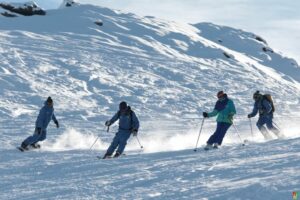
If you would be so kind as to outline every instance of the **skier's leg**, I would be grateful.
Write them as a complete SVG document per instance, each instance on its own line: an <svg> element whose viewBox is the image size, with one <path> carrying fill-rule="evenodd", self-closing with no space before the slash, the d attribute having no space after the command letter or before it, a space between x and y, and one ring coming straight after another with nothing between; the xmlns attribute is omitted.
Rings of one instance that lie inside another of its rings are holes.
<svg viewBox="0 0 300 200"><path fill-rule="evenodd" d="M23 141L21 145L24 149L24 147L26 148L27 146L35 143L38 142L40 135L40 133L39 135L36 128L35 131L33 135L31 136L30 136Z"/></svg>
<svg viewBox="0 0 300 200"><path fill-rule="evenodd" d="M31 144L32 147L35 148L40 148L41 147L40 144L37 143L46 139L47 130L41 130L41 134L40 132L39 137L36 142Z"/></svg>
<svg viewBox="0 0 300 200"><path fill-rule="evenodd" d="M279 130L275 127L273 125L273 119L271 115L266 121L267 128L275 134L278 138L282 137L282 135L281 135Z"/></svg>
<svg viewBox="0 0 300 200"><path fill-rule="evenodd" d="M128 140L131 134L130 132L125 132L121 134L120 141L118 148L116 152L116 154L121 155L123 152L127 144L127 140Z"/></svg>
<svg viewBox="0 0 300 200"><path fill-rule="evenodd" d="M217 139L216 141L217 137L218 133L219 135L220 130L222 127L221 128L221 123L218 122L217 125L217 127L214 133L212 134L214 135L211 135L207 142L207 145L214 145L212 144L217 143Z"/></svg>
<svg viewBox="0 0 300 200"><path fill-rule="evenodd" d="M227 123L221 123L221 127L216 139L216 143L219 145L221 145L224 137L229 128L230 128L231 124Z"/></svg>
<svg viewBox="0 0 300 200"><path fill-rule="evenodd" d="M260 131L261 127L262 128L265 123L264 117L262 117L260 116L256 124L256 125Z"/></svg>
<svg viewBox="0 0 300 200"><path fill-rule="evenodd" d="M264 126L265 123L266 125L266 118L264 116L260 116L258 121L256 125L257 125L258 128L266 140L267 139L272 139L267 130Z"/></svg>
<svg viewBox="0 0 300 200"><path fill-rule="evenodd" d="M46 139L47 130L43 130L42 129L41 134L38 141L42 141Z"/></svg>
<svg viewBox="0 0 300 200"><path fill-rule="evenodd" d="M120 132L117 132L112 142L107 150L106 154L107 156L111 156L119 144Z"/></svg>

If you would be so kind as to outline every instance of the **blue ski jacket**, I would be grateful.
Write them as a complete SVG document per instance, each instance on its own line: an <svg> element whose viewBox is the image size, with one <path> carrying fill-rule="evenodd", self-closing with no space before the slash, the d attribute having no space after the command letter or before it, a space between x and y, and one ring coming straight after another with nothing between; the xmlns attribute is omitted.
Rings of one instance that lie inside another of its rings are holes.
<svg viewBox="0 0 300 200"><path fill-rule="evenodd" d="M112 118L111 117L110 124L112 124L118 120L119 120L119 132L125 132L130 133L134 130L138 130L139 128L139 121L135 113L129 108L126 112L122 112L118 111Z"/></svg>
<svg viewBox="0 0 300 200"><path fill-rule="evenodd" d="M46 130L49 123L52 119L55 123L57 120L54 114L54 108L47 105L47 102L45 102L43 107L41 109L37 118L36 122L36 126L37 128L41 128L42 130Z"/></svg>
<svg viewBox="0 0 300 200"><path fill-rule="evenodd" d="M260 116L273 115L272 108L272 107L271 103L267 100L262 98L263 99L261 99L257 101L255 101L252 113L248 114L251 116L249 117L253 117L256 116L259 111L259 113Z"/></svg>

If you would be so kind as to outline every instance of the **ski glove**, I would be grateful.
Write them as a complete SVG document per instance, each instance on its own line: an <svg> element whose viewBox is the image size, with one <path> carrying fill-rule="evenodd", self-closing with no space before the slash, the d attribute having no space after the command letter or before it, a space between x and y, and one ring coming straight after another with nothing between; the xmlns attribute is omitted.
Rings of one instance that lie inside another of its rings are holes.
<svg viewBox="0 0 300 200"><path fill-rule="evenodd" d="M55 123L57 128L59 128L59 124L58 121L53 122Z"/></svg>
<svg viewBox="0 0 300 200"><path fill-rule="evenodd" d="M111 122L109 120L105 122L105 126L110 126L111 124Z"/></svg>
<svg viewBox="0 0 300 200"><path fill-rule="evenodd" d="M250 114L248 114L247 117L250 118L253 116Z"/></svg>
<svg viewBox="0 0 300 200"><path fill-rule="evenodd" d="M137 129L133 129L132 133L134 135L132 136L137 136L138 130Z"/></svg>
<svg viewBox="0 0 300 200"><path fill-rule="evenodd" d="M41 129L42 128L38 127L36 128L36 132L38 135L41 134Z"/></svg>
<svg viewBox="0 0 300 200"><path fill-rule="evenodd" d="M208 118L208 113L207 112L203 112L203 116L204 118Z"/></svg>

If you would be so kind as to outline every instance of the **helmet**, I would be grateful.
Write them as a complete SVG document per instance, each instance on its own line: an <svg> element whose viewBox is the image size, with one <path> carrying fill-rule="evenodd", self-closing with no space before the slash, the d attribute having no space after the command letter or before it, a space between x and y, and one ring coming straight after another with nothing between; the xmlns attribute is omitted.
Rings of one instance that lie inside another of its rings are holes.
<svg viewBox="0 0 300 200"><path fill-rule="evenodd" d="M253 99L256 100L258 100L262 95L262 93L261 95L259 91L256 91L253 95Z"/></svg>
<svg viewBox="0 0 300 200"><path fill-rule="evenodd" d="M223 91L219 91L217 94L218 99L219 98L222 98L225 94Z"/></svg>
<svg viewBox="0 0 300 200"><path fill-rule="evenodd" d="M46 101L47 103L51 103L52 105L53 101L52 98L49 96Z"/></svg>
<svg viewBox="0 0 300 200"><path fill-rule="evenodd" d="M128 107L126 102L124 101L122 101L119 105L119 110L126 110L127 108Z"/></svg>

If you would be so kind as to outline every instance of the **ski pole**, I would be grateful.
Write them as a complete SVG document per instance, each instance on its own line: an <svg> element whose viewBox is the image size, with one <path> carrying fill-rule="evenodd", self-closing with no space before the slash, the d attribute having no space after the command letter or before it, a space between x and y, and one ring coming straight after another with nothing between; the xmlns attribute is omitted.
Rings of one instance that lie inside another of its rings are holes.
<svg viewBox="0 0 300 200"><path fill-rule="evenodd" d="M194 150L196 152L197 151L198 141L199 143L200 134L201 134L204 123L205 118L203 118L202 121L201 126L199 131L198 138L196 144L196 146Z"/></svg>
<svg viewBox="0 0 300 200"><path fill-rule="evenodd" d="M238 136L242 144L242 146L245 146L245 144L242 139L237 128L236 127L234 123L233 125Z"/></svg>
<svg viewBox="0 0 300 200"><path fill-rule="evenodd" d="M93 146L94 146L97 141L99 137L98 135L96 139L90 148L89 150L91 150Z"/></svg>
<svg viewBox="0 0 300 200"><path fill-rule="evenodd" d="M138 136L136 136L136 138L139 144L141 149L143 149L143 147L140 142L138 138Z"/></svg>
<svg viewBox="0 0 300 200"><path fill-rule="evenodd" d="M251 118L249 118L250 127L252 138L253 140L254 138L254 136L253 131Z"/></svg>
<svg viewBox="0 0 300 200"><path fill-rule="evenodd" d="M92 150L93 147L96 143L99 138L99 134L96 139L92 145L89 150ZM107 132L109 132L109 127L108 125Z"/></svg>
<svg viewBox="0 0 300 200"><path fill-rule="evenodd" d="M280 129L278 125L273 121L273 123L278 130L280 131Z"/></svg>

